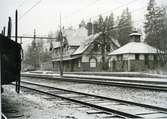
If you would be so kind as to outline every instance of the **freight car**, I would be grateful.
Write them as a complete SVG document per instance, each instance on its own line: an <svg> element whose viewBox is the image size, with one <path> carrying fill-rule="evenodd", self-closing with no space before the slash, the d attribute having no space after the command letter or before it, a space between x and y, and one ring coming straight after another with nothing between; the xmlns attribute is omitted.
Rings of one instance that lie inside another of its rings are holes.
<svg viewBox="0 0 167 119"><path fill-rule="evenodd" d="M1 88L2 86L2 85L6 85L12 83L12 82L16 82L16 92L19 92L20 88L20 79L21 63L21 45L12 40L5 36L0 34L0 53L1 61L0 59L1 75Z"/></svg>

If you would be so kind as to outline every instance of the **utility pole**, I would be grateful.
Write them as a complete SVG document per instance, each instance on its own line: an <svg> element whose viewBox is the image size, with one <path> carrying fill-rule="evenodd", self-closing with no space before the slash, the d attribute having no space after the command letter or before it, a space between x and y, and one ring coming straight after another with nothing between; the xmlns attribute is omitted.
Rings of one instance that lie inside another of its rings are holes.
<svg viewBox="0 0 167 119"><path fill-rule="evenodd" d="M34 29L34 37L32 38L34 38L32 43L33 47L33 56L34 66L36 70L37 68L37 60L35 56L37 55L36 52L37 54L36 50L37 51L36 38L36 29Z"/></svg>
<svg viewBox="0 0 167 119"><path fill-rule="evenodd" d="M34 35L33 39L34 37L34 42L33 47L35 50L36 46L36 29L34 29Z"/></svg>
<svg viewBox="0 0 167 119"><path fill-rule="evenodd" d="M17 42L18 30L18 11L16 9L15 18L15 42ZM20 93L20 76L19 76L17 81L16 82L16 92L19 93ZM21 71L21 66L20 69ZM10 22L10 19L9 20Z"/></svg>
<svg viewBox="0 0 167 119"><path fill-rule="evenodd" d="M63 77L63 38L61 28L61 13L60 16L60 30L59 34L60 48L60 77Z"/></svg>
<svg viewBox="0 0 167 119"><path fill-rule="evenodd" d="M17 42L18 29L18 11L16 9L15 18L15 41Z"/></svg>

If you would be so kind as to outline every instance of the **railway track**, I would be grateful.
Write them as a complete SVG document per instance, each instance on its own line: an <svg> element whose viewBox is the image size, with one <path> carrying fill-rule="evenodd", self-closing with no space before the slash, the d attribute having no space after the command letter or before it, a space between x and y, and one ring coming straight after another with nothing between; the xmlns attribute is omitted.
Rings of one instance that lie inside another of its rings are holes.
<svg viewBox="0 0 167 119"><path fill-rule="evenodd" d="M1 118L4 119L8 119L5 114L1 113Z"/></svg>
<svg viewBox="0 0 167 119"><path fill-rule="evenodd" d="M21 82L21 87L36 91L47 95L54 96L67 100L77 103L87 106L95 108L100 110L93 112L90 113L96 113L98 114L101 113L105 113L109 116L105 118L115 118L113 117L122 118L167 118L167 109L165 108L158 107L144 104L127 101L118 99L111 98L100 96L90 94L74 91L58 88L48 86L35 83L27 82Z"/></svg>
<svg viewBox="0 0 167 119"><path fill-rule="evenodd" d="M53 75L47 75L33 74L31 74L26 75L22 75L22 77L30 77L35 78L50 79L54 79L64 81L73 82L84 83L97 84L101 85L116 86L122 87L135 88L151 90L166 91L167 91L167 82L155 81L149 81L145 80L147 81L141 80L132 80L116 79L110 79L102 78L86 77L82 77L76 76L78 77L72 76L56 77L51 76Z"/></svg>

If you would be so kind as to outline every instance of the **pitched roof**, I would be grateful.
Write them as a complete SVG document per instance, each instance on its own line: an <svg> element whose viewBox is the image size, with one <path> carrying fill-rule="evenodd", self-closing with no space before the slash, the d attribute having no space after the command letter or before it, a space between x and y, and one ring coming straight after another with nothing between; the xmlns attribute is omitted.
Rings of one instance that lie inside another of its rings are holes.
<svg viewBox="0 0 167 119"><path fill-rule="evenodd" d="M114 45L115 43L115 46L120 47L121 46L117 39L115 39L112 37L110 37L111 40Z"/></svg>
<svg viewBox="0 0 167 119"><path fill-rule="evenodd" d="M141 34L137 32L136 32L129 34L129 36L141 36Z"/></svg>
<svg viewBox="0 0 167 119"><path fill-rule="evenodd" d="M95 33L97 34L93 34L87 37L84 43L83 41L80 46L72 55L77 55L83 53L90 45L97 37L100 37L98 36L102 33Z"/></svg>
<svg viewBox="0 0 167 119"><path fill-rule="evenodd" d="M88 35L87 36L88 32L87 34L88 30L86 28L82 27L79 28L75 30L73 29L65 29L61 32L63 32L63 36L65 36L70 47L71 46L80 46L81 42L84 42L86 39Z"/></svg>
<svg viewBox="0 0 167 119"><path fill-rule="evenodd" d="M112 51L114 52L109 53L109 55L113 55L126 54L155 54L159 52L159 53L163 53L163 52L145 43L141 42L131 42L129 43L128 43L125 45L116 50Z"/></svg>
<svg viewBox="0 0 167 119"><path fill-rule="evenodd" d="M57 41L53 42L52 41L53 47L53 48L57 48L60 47L60 42L55 42Z"/></svg>
<svg viewBox="0 0 167 119"><path fill-rule="evenodd" d="M80 46L82 42L84 42L88 36L87 32L89 31L85 28L83 27L81 27L75 30L75 29L68 28L70 29L63 29L62 32L64 37L66 37L68 45L71 46ZM60 42L58 41L54 41L53 44L53 48L57 48L60 47Z"/></svg>

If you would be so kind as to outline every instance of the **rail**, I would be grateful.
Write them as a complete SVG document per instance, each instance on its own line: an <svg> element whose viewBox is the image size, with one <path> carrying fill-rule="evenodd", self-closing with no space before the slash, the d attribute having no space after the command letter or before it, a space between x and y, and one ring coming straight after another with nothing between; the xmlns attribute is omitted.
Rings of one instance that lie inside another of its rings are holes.
<svg viewBox="0 0 167 119"><path fill-rule="evenodd" d="M167 91L167 81L163 82L165 81L153 81L149 80L151 81L143 80L131 80L119 79L119 76L117 79L113 78L108 78L102 77L104 78L100 77L102 78L95 77L91 77L85 76L87 77L71 76L66 76L62 77L51 75L35 74L31 73L33 74L22 74L22 77L30 77L45 79L49 79L65 81L71 82L86 83L102 85L115 86L123 87L134 88L145 89L150 90Z"/></svg>
<svg viewBox="0 0 167 119"><path fill-rule="evenodd" d="M2 119L8 119L2 112L1 115Z"/></svg>
<svg viewBox="0 0 167 119"><path fill-rule="evenodd" d="M167 109L165 108L157 107L149 105L137 103L127 101L123 100L119 100L100 96L88 94L80 92L63 89L52 87L35 83L27 82L22 82L22 87L37 91L41 93L58 97L64 99L79 103L85 105L103 110L108 112L117 114L125 117L132 118L144 118L152 114L159 114L160 116L162 115L166 117L167 117ZM138 112L136 113L129 111L133 106L134 109L138 109ZM107 104L108 104L112 107L108 107L106 104L105 106L101 105L102 103ZM149 112L151 113L140 112L140 110L146 110L144 111ZM126 107L126 110L121 109L119 108ZM97 104L96 102L97 100L98 102ZM95 102L93 102L94 100Z"/></svg>

